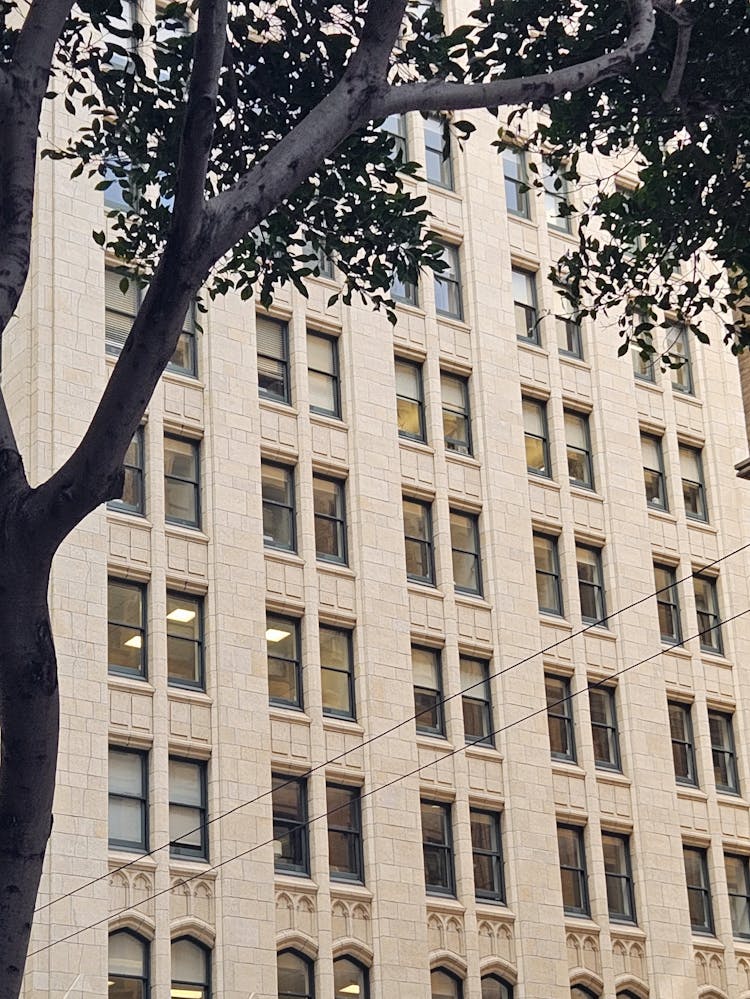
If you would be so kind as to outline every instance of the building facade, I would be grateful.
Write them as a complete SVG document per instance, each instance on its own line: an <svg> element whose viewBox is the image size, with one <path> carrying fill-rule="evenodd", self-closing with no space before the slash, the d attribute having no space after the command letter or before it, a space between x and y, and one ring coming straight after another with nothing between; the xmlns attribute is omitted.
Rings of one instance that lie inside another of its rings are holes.
<svg viewBox="0 0 750 999"><path fill-rule="evenodd" d="M737 363L719 343L704 349L672 328L668 349L686 362L672 371L616 354L617 338L606 322L575 324L545 275L575 239L575 226L558 213L565 190L526 193L524 156L492 150L496 121L475 112L476 136L444 160L442 123L416 115L385 124L425 169L424 192L449 266L440 278L397 288L398 324L361 307L326 304L338 283L334 264L309 282L309 298L282 289L268 315L232 296L212 303L199 332L191 321L130 451L124 499L90 516L58 554L50 593L60 666L63 723L55 819L28 964L25 996L202 999L509 999L750 997L750 683L743 670L750 634L748 565L746 491L733 468L746 454ZM105 223L101 194L48 159L40 164L31 278L16 320L3 343L3 383L33 482L56 469L82 436L137 305L90 236ZM588 159L583 169L632 187L636 174ZM57 106L44 122L47 142L75 126Z"/></svg>

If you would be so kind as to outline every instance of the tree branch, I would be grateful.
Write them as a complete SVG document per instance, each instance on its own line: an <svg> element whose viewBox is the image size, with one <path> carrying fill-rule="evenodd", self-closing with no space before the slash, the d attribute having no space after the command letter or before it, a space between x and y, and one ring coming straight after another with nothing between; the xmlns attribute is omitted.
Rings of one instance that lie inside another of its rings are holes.
<svg viewBox="0 0 750 999"><path fill-rule="evenodd" d="M694 5L693 0L652 0L654 8L665 14L677 23L685 26L692 25L695 20L693 9Z"/></svg>
<svg viewBox="0 0 750 999"><path fill-rule="evenodd" d="M663 94L663 100L668 104L674 103L678 97L688 59L690 43L693 27L692 23L687 24L679 23L677 31L677 37L675 53L668 81Z"/></svg>
<svg viewBox="0 0 750 999"><path fill-rule="evenodd" d="M7 407L1 385L0 387L0 451L9 450L18 453L18 447L11 420Z"/></svg>

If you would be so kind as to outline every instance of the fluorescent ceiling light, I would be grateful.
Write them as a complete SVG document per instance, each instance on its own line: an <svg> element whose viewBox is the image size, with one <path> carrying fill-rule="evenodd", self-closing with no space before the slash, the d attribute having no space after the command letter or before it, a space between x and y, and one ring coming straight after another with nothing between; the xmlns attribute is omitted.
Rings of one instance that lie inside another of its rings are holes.
<svg viewBox="0 0 750 999"><path fill-rule="evenodd" d="M142 648L142 635L135 635L124 643L124 646L138 649Z"/></svg>
<svg viewBox="0 0 750 999"><path fill-rule="evenodd" d="M272 643L276 643L290 636L291 632L286 630L272 628L266 629L266 640Z"/></svg>
<svg viewBox="0 0 750 999"><path fill-rule="evenodd" d="M188 608L181 607L177 607L167 615L167 620L174 621L180 623L190 623L196 618L196 611Z"/></svg>
<svg viewBox="0 0 750 999"><path fill-rule="evenodd" d="M339 994L344 995L360 995L360 987L357 983L353 983L342 988L337 990Z"/></svg>

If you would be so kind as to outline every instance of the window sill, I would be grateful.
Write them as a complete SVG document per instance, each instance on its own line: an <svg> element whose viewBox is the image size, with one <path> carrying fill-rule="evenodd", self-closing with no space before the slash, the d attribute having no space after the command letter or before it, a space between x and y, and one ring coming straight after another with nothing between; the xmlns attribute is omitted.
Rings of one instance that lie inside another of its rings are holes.
<svg viewBox="0 0 750 999"><path fill-rule="evenodd" d="M180 385L190 385L202 390L206 387L204 381L197 376L167 369L163 372L162 376L165 381L171 381Z"/></svg>
<svg viewBox="0 0 750 999"><path fill-rule="evenodd" d="M491 605L487 600L485 596L481 594L475 594L461 590L454 590L454 596L457 603L465 604L467 607L491 610Z"/></svg>
<svg viewBox="0 0 750 999"><path fill-rule="evenodd" d="M520 337L516 335L517 346L522 349L530 351L533 354L535 354L549 358L549 350L543 347L540 343L536 343L528 339Z"/></svg>
<svg viewBox="0 0 750 999"><path fill-rule="evenodd" d="M424 319L426 316L424 309L419 306L403 301L394 298L393 301L397 309L403 310L408 314Z"/></svg>
<svg viewBox="0 0 750 999"><path fill-rule="evenodd" d="M444 911L448 910L455 913L465 913L467 908L460 902L454 894L443 894L438 891L426 889L426 902L428 910L440 910Z"/></svg>
<svg viewBox="0 0 750 999"><path fill-rule="evenodd" d="M479 758L484 758L489 757L500 762L502 757L498 749L495 745L490 744L479 741L467 741L465 744L465 751L468 756L475 755Z"/></svg>
<svg viewBox="0 0 750 999"><path fill-rule="evenodd" d="M646 940L646 933L638 924L630 922L614 922L612 928L612 933L618 936L640 941Z"/></svg>
<svg viewBox="0 0 750 999"><path fill-rule="evenodd" d="M260 409L265 409L271 412L280 413L297 417L300 411L290 403L281 402L263 397L259 396Z"/></svg>
<svg viewBox="0 0 750 999"><path fill-rule="evenodd" d="M580 932L582 927L593 931L598 934L600 931L600 927L592 918L590 914L584 913L579 913L564 911L564 919L566 924L570 921L575 921L568 927L575 932Z"/></svg>
<svg viewBox="0 0 750 999"><path fill-rule="evenodd" d="M482 463L473 455L463 454L458 451L451 450L446 447L445 450L445 456L447 460L451 461L471 467L480 468Z"/></svg>
<svg viewBox="0 0 750 999"><path fill-rule="evenodd" d="M595 767L596 778L598 782L626 787L632 787L632 782L630 778L620 771L607 769L608 768Z"/></svg>
<svg viewBox="0 0 750 999"><path fill-rule="evenodd" d="M152 522L148 519L146 515L134 512L129 512L112 508L108 506L106 508L107 517L113 521L124 526L136 526L151 531L153 526Z"/></svg>
<svg viewBox="0 0 750 999"><path fill-rule="evenodd" d="M559 492L561 488L560 484L551 477L533 471L529 471L527 467L527 473L529 481L534 483L543 488L547 488Z"/></svg>
<svg viewBox="0 0 750 999"><path fill-rule="evenodd" d="M717 797L720 803L730 806L736 806L747 807L747 803L743 798L741 792L716 787Z"/></svg>
<svg viewBox="0 0 750 999"><path fill-rule="evenodd" d="M108 672L108 685L111 690L112 688L133 693L138 692L153 695L155 690L154 686L144 677L129 676L125 674L112 672Z"/></svg>
<svg viewBox="0 0 750 999"><path fill-rule="evenodd" d="M151 871L157 870L157 864L152 855L146 855L141 849L127 850L121 847L108 847L108 862L118 867L123 866Z"/></svg>
<svg viewBox="0 0 750 999"><path fill-rule="evenodd" d="M515 922L516 916L508 907L507 901L493 901L489 899L476 897L475 901L477 912L500 919L511 924Z"/></svg>
<svg viewBox="0 0 750 999"><path fill-rule="evenodd" d="M449 187L437 181L427 179L426 183L429 191L436 194L446 195L459 204L461 204L463 200L461 196L453 187Z"/></svg>
<svg viewBox="0 0 750 999"><path fill-rule="evenodd" d="M698 787L693 786L676 782L676 790L678 798L686 800L690 800L706 802L709 799L707 793Z"/></svg>
<svg viewBox="0 0 750 999"><path fill-rule="evenodd" d="M570 482L570 491L572 496L580 496L589 500L593 500L603 505L604 500L594 487L584 485L577 482Z"/></svg>
<svg viewBox="0 0 750 999"><path fill-rule="evenodd" d="M673 398L684 401L686 404L694 406L701 409L703 408L703 402L696 396L694 392L686 392L672 386Z"/></svg>
<svg viewBox="0 0 750 999"><path fill-rule="evenodd" d="M699 649L701 658L708 659L708 661L716 665L721 665L732 669L732 663L723 652L717 652L702 648Z"/></svg>
<svg viewBox="0 0 750 999"><path fill-rule="evenodd" d="M365 884L354 882L349 882L330 877L330 894L336 898L344 898L356 901L372 901L374 896L371 890L367 888Z"/></svg>
<svg viewBox="0 0 750 999"><path fill-rule="evenodd" d="M571 231L563 230L552 225L548 221L547 226L548 235L551 237L557 237L572 245L577 245L578 239L574 226Z"/></svg>
<svg viewBox="0 0 750 999"><path fill-rule="evenodd" d="M558 350L558 352L561 363L566 363L577 369L582 370L592 371L592 364L583 358L570 353L565 352Z"/></svg>
<svg viewBox="0 0 750 999"><path fill-rule="evenodd" d="M660 395L663 395L664 389L662 385L654 381L651 381L647 379L641 378L634 374L634 385L648 392L654 392Z"/></svg>
<svg viewBox="0 0 750 999"><path fill-rule="evenodd" d="M355 574L351 567L342 563L323 560L317 558L316 563L317 569L324 572L344 578L355 580Z"/></svg>
<svg viewBox="0 0 750 999"><path fill-rule="evenodd" d="M298 890L302 887L311 891L311 893L317 894L318 890L318 885L311 878L310 874L303 872L296 873L291 871L275 871L274 878L276 888L286 887L294 890Z"/></svg>
<svg viewBox="0 0 750 999"><path fill-rule="evenodd" d="M699 532L715 536L718 534L717 528L707 521L702 520L690 517L686 515L687 524L689 529L694 529Z"/></svg>
<svg viewBox="0 0 750 999"><path fill-rule="evenodd" d="M197 703L207 705L213 705L213 700L205 690L168 684L167 689L168 697L169 701L175 701L183 703Z"/></svg>
<svg viewBox="0 0 750 999"><path fill-rule="evenodd" d="M310 410L310 422L327 428L333 428L344 431L348 430L348 426L341 416L339 417Z"/></svg>
<svg viewBox="0 0 750 999"><path fill-rule="evenodd" d="M399 434L398 437L400 447L420 454L428 453L434 455L436 450L425 441Z"/></svg>
<svg viewBox="0 0 750 999"><path fill-rule="evenodd" d="M187 540L195 540L208 543L209 539L208 535L204 533L200 527L191 527L187 525L179 524L165 521L165 533L169 536L178 537Z"/></svg>
<svg viewBox="0 0 750 999"><path fill-rule="evenodd" d="M206 874L210 874L214 880L216 875L211 867L208 858L187 858L183 856L169 856L169 871L170 875L174 875L183 876L191 878L197 876L196 868L206 868Z"/></svg>
<svg viewBox="0 0 750 999"><path fill-rule="evenodd" d="M551 767L553 774L569 777L572 776L579 778L585 778L587 772L575 761L566 762L560 759L551 758Z"/></svg>
<svg viewBox="0 0 750 999"><path fill-rule="evenodd" d="M355 719L350 719L338 718L323 714L323 730L346 734L353 734L359 736L364 736L364 727Z"/></svg>
<svg viewBox="0 0 750 999"><path fill-rule="evenodd" d="M470 332L471 328L470 324L465 319L461 319L457 317L445 315L436 311L437 322L465 332Z"/></svg>
<svg viewBox="0 0 750 999"><path fill-rule="evenodd" d="M268 560L280 562L278 563L293 565L302 567L304 564L304 559L295 552L287 551L283 549L275 548L264 546L264 557Z"/></svg>
<svg viewBox="0 0 750 999"><path fill-rule="evenodd" d="M416 737L417 746L420 748L442 750L446 752L452 751L452 744L445 735L432 735L422 732L417 732Z"/></svg>
<svg viewBox="0 0 750 999"><path fill-rule="evenodd" d="M539 609L540 623L556 626L561 626L569 630L572 630L572 624L566 617L553 611L543 610Z"/></svg>
<svg viewBox="0 0 750 999"><path fill-rule="evenodd" d="M688 660L692 658L692 654L685 648L683 644L678 645L670 644L663 645L662 654L671 654L675 655L679 658L682 658Z"/></svg>
<svg viewBox="0 0 750 999"><path fill-rule="evenodd" d="M589 634L607 641L616 642L616 637L611 630L604 625L600 625L595 623L588 623L585 621L581 621L586 634Z"/></svg>
<svg viewBox="0 0 750 999"><path fill-rule="evenodd" d="M418 594L424 595L428 593L440 600L444 600L445 596L437 587L435 583L423 582L416 580L407 578L407 587L409 591Z"/></svg>
<svg viewBox="0 0 750 999"><path fill-rule="evenodd" d="M286 707L275 704L269 704L269 710L268 715L271 720L276 720L288 723L296 723L307 726L312 724L311 718L301 709L290 706Z"/></svg>
<svg viewBox="0 0 750 999"><path fill-rule="evenodd" d="M677 518L673 513L648 504L646 505L649 516L664 522L676 524Z"/></svg>

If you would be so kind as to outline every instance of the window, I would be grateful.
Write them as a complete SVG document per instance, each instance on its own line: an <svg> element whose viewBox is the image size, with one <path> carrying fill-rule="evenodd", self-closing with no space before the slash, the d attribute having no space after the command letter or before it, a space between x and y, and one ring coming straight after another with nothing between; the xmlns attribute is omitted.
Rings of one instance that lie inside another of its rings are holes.
<svg viewBox="0 0 750 999"><path fill-rule="evenodd" d="M421 816L425 881L427 893L434 894L455 895L455 884L451 827L451 805L422 800L421 805Z"/></svg>
<svg viewBox="0 0 750 999"><path fill-rule="evenodd" d="M542 165L542 170L545 195L545 208L548 226L560 232L570 233L572 229L569 212L570 208L568 183L561 171L555 169L545 160Z"/></svg>
<svg viewBox="0 0 750 999"><path fill-rule="evenodd" d="M303 708L302 692L299 629L299 622L295 619L267 613L266 618L266 637L269 696L269 703L284 707Z"/></svg>
<svg viewBox="0 0 750 999"><path fill-rule="evenodd" d="M463 991L461 981L452 973L446 970L441 969L437 969L431 972L431 999L463 999Z"/></svg>
<svg viewBox="0 0 750 999"><path fill-rule="evenodd" d="M600 995L583 986L572 986L570 992L570 999L600 999Z"/></svg>
<svg viewBox="0 0 750 999"><path fill-rule="evenodd" d="M662 642L670 644L679 643L682 637L681 626L681 617L675 569L669 566L654 564L654 572L660 633Z"/></svg>
<svg viewBox="0 0 750 999"><path fill-rule="evenodd" d="M352 642L350 630L320 625L319 636L322 679L322 704L323 714L353 719L355 712Z"/></svg>
<svg viewBox="0 0 750 999"><path fill-rule="evenodd" d="M475 893L478 899L504 902L503 865L501 838L500 817L498 813L477 809L470 809L470 817Z"/></svg>
<svg viewBox="0 0 750 999"><path fill-rule="evenodd" d="M472 455L470 408L469 404L468 379L462 376L441 372L441 390L444 439L446 450L465 455Z"/></svg>
<svg viewBox="0 0 750 999"><path fill-rule="evenodd" d="M275 870L279 872L309 875L309 856L307 818L307 783L305 778L297 778L286 775L274 774L272 780L273 829L274 843Z"/></svg>
<svg viewBox="0 0 750 999"><path fill-rule="evenodd" d="M190 305L174 352L165 370L191 377L197 377L197 364L195 304Z"/></svg>
<svg viewBox="0 0 750 999"><path fill-rule="evenodd" d="M694 580L694 591L700 638L700 646L703 651L719 654L723 654L723 645L721 633L721 624L718 603L717 584L714 578L695 575Z"/></svg>
<svg viewBox="0 0 750 999"><path fill-rule="evenodd" d="M708 521L708 516L702 462L701 449L686 445L679 444L679 453L683 496L686 516L690 519L704 522Z"/></svg>
<svg viewBox="0 0 750 999"><path fill-rule="evenodd" d="M148 943L138 935L128 930L121 930L110 935L108 942L108 999L149 999L150 994L149 973L149 950Z"/></svg>
<svg viewBox="0 0 750 999"><path fill-rule="evenodd" d="M648 506L654 508L666 511L668 507L661 441L658 437L641 433L641 445L645 491Z"/></svg>
<svg viewBox="0 0 750 999"><path fill-rule="evenodd" d="M108 757L108 798L109 846L118 849L146 851L148 842L148 794L147 753L110 747Z"/></svg>
<svg viewBox="0 0 750 999"><path fill-rule="evenodd" d="M168 683L172 685L201 688L204 684L203 640L203 603L201 598L172 592L167 592L167 653Z"/></svg>
<svg viewBox="0 0 750 999"><path fill-rule="evenodd" d="M750 938L750 871L747 856L729 855L728 853L725 857L725 866L733 933L735 937L746 939Z"/></svg>
<svg viewBox="0 0 750 999"><path fill-rule="evenodd" d="M615 696L615 690L610 687L595 685L589 687L589 700L595 763L597 768L621 770Z"/></svg>
<svg viewBox="0 0 750 999"><path fill-rule="evenodd" d="M122 497L109 501L108 508L117 511L143 515L145 511L144 494L144 449L143 428L138 428L127 450L124 461L124 481Z"/></svg>
<svg viewBox="0 0 750 999"><path fill-rule="evenodd" d="M390 154L392 158L400 163L405 163L408 159L407 128L407 120L405 114L399 113L387 116L378 128L390 138Z"/></svg>
<svg viewBox="0 0 750 999"><path fill-rule="evenodd" d="M413 676L416 722L416 731L422 734L443 736L445 734L442 698L441 670L440 653L436 650L413 646L411 651Z"/></svg>
<svg viewBox="0 0 750 999"><path fill-rule="evenodd" d="M450 525L454 584L457 592L482 595L482 580L479 541L479 515L450 510Z"/></svg>
<svg viewBox="0 0 750 999"><path fill-rule="evenodd" d="M489 678L490 668L486 660L461 655L459 660L462 695L462 706L465 740L469 743L483 743L487 745L493 745L492 703Z"/></svg>
<svg viewBox="0 0 750 999"><path fill-rule="evenodd" d="M713 934L713 919L707 861L707 854L706 849L684 846L683 851L691 927L693 932Z"/></svg>
<svg viewBox="0 0 750 999"><path fill-rule="evenodd" d="M573 304L558 291L557 296L558 305L555 318L557 332L559 353L568 357L583 358L582 335L580 321L576 316L576 310Z"/></svg>
<svg viewBox="0 0 750 999"><path fill-rule="evenodd" d="M294 486L294 470L289 467L261 461L261 472L264 546L289 551L296 551L295 507Z"/></svg>
<svg viewBox="0 0 750 999"><path fill-rule="evenodd" d="M482 977L481 982L481 999L513 999L513 989L511 985L496 975L492 974Z"/></svg>
<svg viewBox="0 0 750 999"><path fill-rule="evenodd" d="M364 880L363 872L360 791L356 788L327 783L326 790L327 797L329 865L330 875L333 880L360 882Z"/></svg>
<svg viewBox="0 0 750 999"><path fill-rule="evenodd" d="M548 726L551 755L553 759L575 763L576 757L571 695L571 686L568 678L545 674L545 688Z"/></svg>
<svg viewBox="0 0 750 999"><path fill-rule="evenodd" d="M460 272L459 251L457 246L443 244L442 260L446 264L446 268L434 276L435 294L435 305L437 314L462 321L463 315L462 294Z"/></svg>
<svg viewBox="0 0 750 999"><path fill-rule="evenodd" d="M726 793L739 794L739 784L731 714L709 710L708 715L710 734L714 777L717 790Z"/></svg>
<svg viewBox="0 0 750 999"><path fill-rule="evenodd" d="M535 400L524 398L522 402L524 429L524 437L527 467L529 473L551 478L552 472L549 451L546 411L546 404Z"/></svg>
<svg viewBox="0 0 750 999"><path fill-rule="evenodd" d="M407 578L411 581L434 585L435 580L431 515L431 505L421 501L404 498L403 503Z"/></svg>
<svg viewBox="0 0 750 999"><path fill-rule="evenodd" d="M533 537L534 547L535 569L538 604L540 612L562 616L563 608L557 542L556 538L535 533Z"/></svg>
<svg viewBox="0 0 750 999"><path fill-rule="evenodd" d="M397 358L395 362L396 383L397 419L399 436L423 442L426 440L424 412L424 402L422 380L422 369L420 364Z"/></svg>
<svg viewBox="0 0 750 999"><path fill-rule="evenodd" d="M289 378L288 333L288 325L282 322L258 315L256 321L257 354L259 395L263 399L289 404L291 400Z"/></svg>
<svg viewBox="0 0 750 999"><path fill-rule="evenodd" d="M338 361L338 343L336 339L319 333L307 332L308 380L311 412L339 419L341 415L340 394L340 381Z"/></svg>
<svg viewBox="0 0 750 999"><path fill-rule="evenodd" d="M278 999L314 999L314 979L312 962L304 956L292 950L286 950L278 954L277 965Z"/></svg>
<svg viewBox="0 0 750 999"><path fill-rule="evenodd" d="M569 915L590 915L587 885L587 876L582 828L576 826L558 825L557 832L564 912Z"/></svg>
<svg viewBox="0 0 750 999"><path fill-rule="evenodd" d="M566 440L567 460L570 483L576 486L593 489L594 483L588 415L565 410L564 416Z"/></svg>
<svg viewBox="0 0 750 999"><path fill-rule="evenodd" d="M540 344L540 337L536 299L536 278L534 273L513 267L512 272L512 290L513 296L516 333L518 339L529 343Z"/></svg>
<svg viewBox="0 0 750 999"><path fill-rule="evenodd" d="M667 329L666 336L668 347L667 355L670 361L678 366L672 368L672 386L674 390L686 394L693 394L694 390L691 355L690 356L689 331L684 327L675 325Z"/></svg>
<svg viewBox="0 0 750 999"><path fill-rule="evenodd" d="M210 999L210 951L203 945L187 937L183 937L172 942L171 949L171 993L172 999Z"/></svg>
<svg viewBox="0 0 750 999"><path fill-rule="evenodd" d="M656 379L656 359L654 355L650 355L644 352L637 342L631 341L631 356L635 378L644 382L655 383Z"/></svg>
<svg viewBox="0 0 750 999"><path fill-rule="evenodd" d="M342 481L313 474L314 519L316 546L316 557L321 560L341 564L347 564L345 486Z"/></svg>
<svg viewBox="0 0 750 999"><path fill-rule="evenodd" d="M511 146L503 150L503 164L506 207L509 214L526 219L530 219L530 206L528 194L528 178L526 164L526 158L524 150Z"/></svg>
<svg viewBox="0 0 750 999"><path fill-rule="evenodd" d="M133 210L138 198L138 191L131 181L130 173L132 166L126 157L122 155L107 158L100 163L101 185L105 184L103 197L105 209L110 211L127 213Z"/></svg>
<svg viewBox="0 0 750 999"><path fill-rule="evenodd" d="M448 189L453 189L453 174L452 169L449 125L447 120L439 115L429 115L424 121L426 178L429 182Z"/></svg>
<svg viewBox="0 0 750 999"><path fill-rule="evenodd" d="M335 280L335 268L333 258L320 246L315 253L316 261L318 272L316 276L330 280Z"/></svg>
<svg viewBox="0 0 750 999"><path fill-rule="evenodd" d="M208 859L206 763L170 757L169 762L169 820L170 856L196 859Z"/></svg>
<svg viewBox="0 0 750 999"><path fill-rule="evenodd" d="M164 441L165 503L165 518L166 522L191 527L200 527L199 445L193 441L178 438L167 435Z"/></svg>
<svg viewBox="0 0 750 999"><path fill-rule="evenodd" d="M134 29L137 10L136 4L130 0L125 0L115 15L110 18L107 26L102 29L101 48L102 57L109 67L120 72L124 72L130 63L130 55L135 49L136 43Z"/></svg>
<svg viewBox="0 0 750 999"><path fill-rule="evenodd" d="M698 785L696 770L690 705L677 702L669 702L668 705L672 751L676 778L677 782L694 786Z"/></svg>
<svg viewBox="0 0 750 999"><path fill-rule="evenodd" d="M146 678L146 640L145 587L139 584L120 581L110 578L108 582L108 657L109 671Z"/></svg>
<svg viewBox="0 0 750 999"><path fill-rule="evenodd" d="M582 620L586 624L599 624L606 625L606 609L603 580L601 553L600 549L576 543L576 553L579 594Z"/></svg>
<svg viewBox="0 0 750 999"><path fill-rule="evenodd" d="M417 308L419 304L418 289L416 282L400 277L394 273L392 277L390 292L394 301Z"/></svg>
<svg viewBox="0 0 750 999"><path fill-rule="evenodd" d="M357 961L351 958L341 957L333 961L334 981L334 999L369 999L369 980L368 971Z"/></svg>
<svg viewBox="0 0 750 999"><path fill-rule="evenodd" d="M607 833L602 833L602 841L609 917L614 921L636 922L632 873L630 858L629 841L626 836Z"/></svg>

